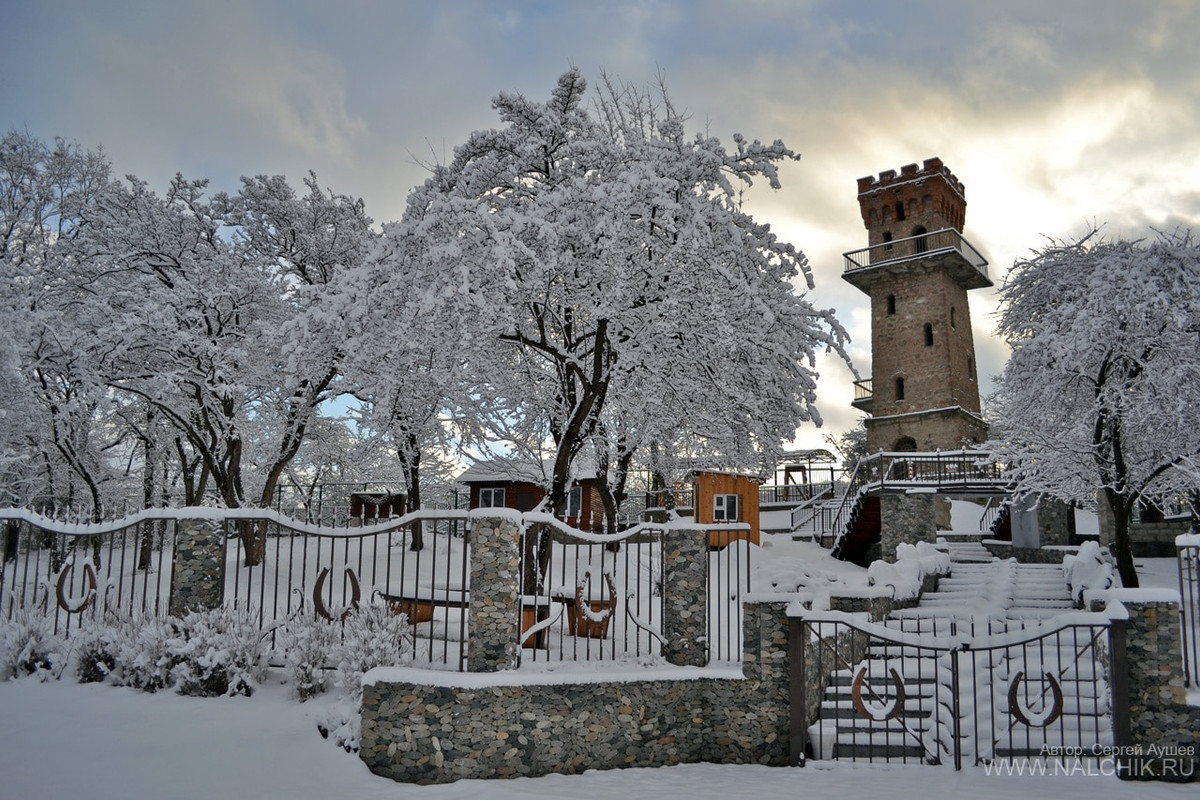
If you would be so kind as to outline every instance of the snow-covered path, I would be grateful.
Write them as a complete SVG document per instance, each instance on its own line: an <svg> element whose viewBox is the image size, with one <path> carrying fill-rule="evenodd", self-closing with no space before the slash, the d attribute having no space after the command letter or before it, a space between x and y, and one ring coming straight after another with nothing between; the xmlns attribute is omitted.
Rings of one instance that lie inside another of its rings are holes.
<svg viewBox="0 0 1200 800"><path fill-rule="evenodd" d="M46 684L23 680L0 685L0 797L51 800L210 800L216 796L244 800L370 799L422 797L455 800L484 797L495 800L577 799L635 797L639 800L727 800L732 797L753 797L757 800L794 800L799 797L869 800L892 796L942 800L1053 797L1057 800L1113 800L1135 796L1142 800L1195 798L1195 786L1124 783L1107 776L989 776L981 769L812 763L804 769L699 764L666 768L618 770L507 781L465 781L445 786L423 787L399 784L370 774L356 756L348 755L319 737L306 707L287 700L283 688L269 688L251 698L201 699L63 682Z"/></svg>

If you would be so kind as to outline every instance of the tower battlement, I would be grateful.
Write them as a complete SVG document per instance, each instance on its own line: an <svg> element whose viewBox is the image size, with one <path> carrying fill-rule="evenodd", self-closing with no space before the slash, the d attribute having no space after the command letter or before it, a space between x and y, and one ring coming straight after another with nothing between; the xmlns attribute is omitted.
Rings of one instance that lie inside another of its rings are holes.
<svg viewBox="0 0 1200 800"><path fill-rule="evenodd" d="M941 227L952 227L961 232L965 222L965 187L938 157L925 159L920 169L916 163L903 166L900 171L890 170L858 179L858 198L865 227L874 234L878 231L881 242L884 230L898 238L910 234L904 229L916 222L931 231ZM877 243L873 234L871 244Z"/></svg>

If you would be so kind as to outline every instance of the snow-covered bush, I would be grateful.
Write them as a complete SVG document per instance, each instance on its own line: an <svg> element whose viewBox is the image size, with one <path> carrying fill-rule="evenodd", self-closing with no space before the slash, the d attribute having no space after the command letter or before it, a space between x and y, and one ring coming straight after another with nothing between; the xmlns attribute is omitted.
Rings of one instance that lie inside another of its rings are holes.
<svg viewBox="0 0 1200 800"><path fill-rule="evenodd" d="M11 620L0 626L0 681L34 674L42 680L59 676L66 663L68 650L65 641L54 633L52 624L48 617L37 611L21 610L16 613Z"/></svg>
<svg viewBox="0 0 1200 800"><path fill-rule="evenodd" d="M896 560L893 564L882 561L874 561L868 569L868 580L871 585L889 586L893 587L893 599L902 600L919 597L925 577L933 575L947 575L950 570L949 556L928 543L920 542L915 545L904 543L898 544L896 548Z"/></svg>
<svg viewBox="0 0 1200 800"><path fill-rule="evenodd" d="M1105 557L1096 541L1087 541L1080 546L1077 554L1064 556L1062 564L1064 574L1070 586L1073 600L1078 604L1082 604L1084 592L1094 590L1102 590L1114 586L1116 582L1112 565Z"/></svg>
<svg viewBox="0 0 1200 800"><path fill-rule="evenodd" d="M72 642L76 658L75 665L75 673L79 683L92 683L109 681L117 670L121 652L119 633L119 623L114 622L110 624L98 624L84 629L76 634Z"/></svg>
<svg viewBox="0 0 1200 800"><path fill-rule="evenodd" d="M347 696L357 701L361 694L361 678L367 670L380 666L392 666L408 663L412 657L411 629L406 616L394 614L385 604L363 604L342 623L342 640L333 653L338 672L338 684Z"/></svg>
<svg viewBox="0 0 1200 800"><path fill-rule="evenodd" d="M285 653L284 659L289 676L301 702L325 691L328 687L327 668L335 666L335 650L340 643L341 626L314 614L297 613L279 632L279 643Z"/></svg>
<svg viewBox="0 0 1200 800"><path fill-rule="evenodd" d="M264 676L266 665L262 633L252 612L223 606L216 609L190 612L176 622L177 635L168 642L174 662L170 675L181 694L197 696L250 695Z"/></svg>

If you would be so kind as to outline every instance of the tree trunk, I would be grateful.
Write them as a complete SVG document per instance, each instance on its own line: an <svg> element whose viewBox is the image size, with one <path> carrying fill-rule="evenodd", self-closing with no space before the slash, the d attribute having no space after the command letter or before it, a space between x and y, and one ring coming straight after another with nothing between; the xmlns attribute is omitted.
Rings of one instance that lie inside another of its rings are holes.
<svg viewBox="0 0 1200 800"><path fill-rule="evenodd" d="M407 506L406 511L411 512L419 510L421 506L420 485L420 451L415 434L409 433L406 437L406 452L401 457L402 465L406 480ZM421 520L417 520L412 523L412 535L410 543L410 551L420 551L424 549L423 526Z"/></svg>
<svg viewBox="0 0 1200 800"><path fill-rule="evenodd" d="M1138 588L1139 582L1133 559L1130 532L1131 503L1111 490L1105 489L1104 494L1114 520L1114 537L1113 548L1118 570L1123 586L1127 588Z"/></svg>

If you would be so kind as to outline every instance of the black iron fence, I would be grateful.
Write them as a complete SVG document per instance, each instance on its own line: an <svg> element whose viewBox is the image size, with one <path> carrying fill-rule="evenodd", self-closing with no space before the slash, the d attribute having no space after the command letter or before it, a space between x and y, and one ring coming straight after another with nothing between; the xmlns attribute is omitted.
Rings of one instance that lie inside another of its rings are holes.
<svg viewBox="0 0 1200 800"><path fill-rule="evenodd" d="M273 652L282 646L280 629L300 614L338 619L365 602L381 602L409 618L415 663L444 669L465 670L469 631L471 527L468 511L420 511L398 519L357 521L341 526L317 526L267 510L151 509L121 520L98 524L67 524L21 510L0 511L0 620L10 620L21 610L36 610L53 618L55 631L66 635L111 613L166 617L177 580L176 551L182 521L198 516L223 547L212 579L220 582L220 599L227 605L253 612ZM612 660L659 656L663 637L663 530L643 524L610 538L558 526L550 537L538 580L522 595L522 653L530 660ZM734 661L741 658L741 602L750 585L750 545L738 538L708 553L708 646L711 660Z"/></svg>
<svg viewBox="0 0 1200 800"><path fill-rule="evenodd" d="M1200 537L1189 536L1177 542L1177 558L1179 587L1181 598L1180 608L1184 675L1185 686L1191 687L1195 682L1200 681Z"/></svg>
<svg viewBox="0 0 1200 800"><path fill-rule="evenodd" d="M873 625L836 612L810 613L792 620L798 667L793 674L793 730L804 731L802 763L806 758L925 764L979 765L1021 759L1101 758L1114 751L1112 673L1122 671L1111 663L1110 622L1100 614L1077 612L1049 627L1019 628L1004 620L990 620L978 625L954 620L908 619Z"/></svg>

